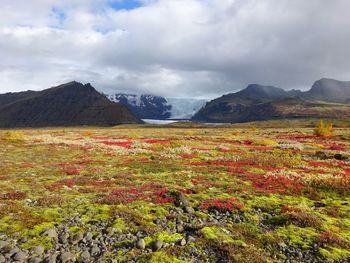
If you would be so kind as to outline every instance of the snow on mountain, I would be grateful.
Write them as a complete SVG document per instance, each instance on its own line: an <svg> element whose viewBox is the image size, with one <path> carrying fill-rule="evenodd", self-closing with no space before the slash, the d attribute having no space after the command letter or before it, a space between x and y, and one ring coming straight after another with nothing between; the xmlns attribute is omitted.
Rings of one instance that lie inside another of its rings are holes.
<svg viewBox="0 0 350 263"><path fill-rule="evenodd" d="M206 101L202 100L183 98L167 98L159 96L149 95L145 95L127 94L120 93L116 94L106 94L107 98L112 101L118 103L128 106L130 110L140 118L145 119L159 119L163 120L168 119L189 119L205 105Z"/></svg>

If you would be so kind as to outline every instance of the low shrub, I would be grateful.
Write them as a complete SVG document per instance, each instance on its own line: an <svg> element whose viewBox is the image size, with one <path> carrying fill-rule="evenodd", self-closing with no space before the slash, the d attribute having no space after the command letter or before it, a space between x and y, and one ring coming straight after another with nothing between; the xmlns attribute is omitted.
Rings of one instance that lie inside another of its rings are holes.
<svg viewBox="0 0 350 263"><path fill-rule="evenodd" d="M24 141L24 133L20 131L6 131L1 137L1 139L7 142L15 143L19 143Z"/></svg>
<svg viewBox="0 0 350 263"><path fill-rule="evenodd" d="M323 119L322 121L321 119L318 125L314 130L314 135L320 137L328 137L333 135L334 131L333 124L331 123L324 123Z"/></svg>

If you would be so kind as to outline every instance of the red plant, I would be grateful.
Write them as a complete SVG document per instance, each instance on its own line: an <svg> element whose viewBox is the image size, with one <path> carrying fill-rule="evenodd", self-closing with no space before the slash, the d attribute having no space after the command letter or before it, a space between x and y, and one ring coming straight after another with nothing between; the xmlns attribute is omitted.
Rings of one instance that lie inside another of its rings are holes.
<svg viewBox="0 0 350 263"><path fill-rule="evenodd" d="M193 191L189 189L177 188L176 190L183 193L184 194L193 194Z"/></svg>
<svg viewBox="0 0 350 263"><path fill-rule="evenodd" d="M252 182L252 185L255 190L261 192L269 193L292 194L300 193L304 186L297 178L293 179L281 176L269 176L258 174L248 174L243 176L243 180L247 180Z"/></svg>
<svg viewBox="0 0 350 263"><path fill-rule="evenodd" d="M117 189L113 191L108 195L104 197L100 200L101 203L110 204L125 204L139 200L149 201L158 204L166 203L170 203L174 201L174 199L168 195L169 191L167 188L157 184L147 184L142 186L137 187Z"/></svg>
<svg viewBox="0 0 350 263"><path fill-rule="evenodd" d="M324 162L315 161L311 161L310 160L309 165L316 167L325 167L329 166L329 164Z"/></svg>
<svg viewBox="0 0 350 263"><path fill-rule="evenodd" d="M130 141L102 141L100 142L106 145L113 146L115 145L116 146L122 147L127 149L131 148L132 144L132 142Z"/></svg>
<svg viewBox="0 0 350 263"><path fill-rule="evenodd" d="M22 200L26 198L27 196L28 195L24 192L18 191L12 191L10 192L9 192L5 194L0 195L0 200Z"/></svg>
<svg viewBox="0 0 350 263"><path fill-rule="evenodd" d="M240 143L242 143L246 145L251 145L255 142L252 140L244 140Z"/></svg>
<svg viewBox="0 0 350 263"><path fill-rule="evenodd" d="M245 162L238 162L220 161L208 161L206 162L194 162L190 163L190 165L195 166L206 166L213 165L218 166L235 167L239 167L248 165L251 163Z"/></svg>
<svg viewBox="0 0 350 263"><path fill-rule="evenodd" d="M46 187L50 190L54 190L59 189L66 187L71 188L75 186L75 180L71 179L63 179L65 180L61 180L51 184L52 185L50 185Z"/></svg>
<svg viewBox="0 0 350 263"><path fill-rule="evenodd" d="M346 150L346 145L342 144L330 143L331 144L326 144L324 145L328 148L327 149L331 150L342 151Z"/></svg>
<svg viewBox="0 0 350 263"><path fill-rule="evenodd" d="M221 198L209 199L203 202L200 206L201 209L206 210L215 208L213 209L225 210L230 210L230 211L238 209L238 210L243 208L244 206L243 204L237 203L238 199L233 197L231 198Z"/></svg>
<svg viewBox="0 0 350 263"><path fill-rule="evenodd" d="M191 159L196 157L198 156L194 154L190 154L184 153L179 155L181 156L180 157L183 159Z"/></svg>
<svg viewBox="0 0 350 263"><path fill-rule="evenodd" d="M323 246L330 245L337 245L337 246L349 248L350 247L350 243L346 240L332 232L328 230L329 231L326 231L322 232L318 238L318 242Z"/></svg>
<svg viewBox="0 0 350 263"><path fill-rule="evenodd" d="M70 175L79 175L80 173L80 167L77 166L71 163L62 163L58 164L59 168L60 166L61 168L65 174Z"/></svg>

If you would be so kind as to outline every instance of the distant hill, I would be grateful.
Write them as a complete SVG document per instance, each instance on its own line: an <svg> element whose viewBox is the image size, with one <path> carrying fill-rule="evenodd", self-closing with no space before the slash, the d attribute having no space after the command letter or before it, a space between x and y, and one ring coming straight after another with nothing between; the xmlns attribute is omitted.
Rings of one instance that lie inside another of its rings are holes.
<svg viewBox="0 0 350 263"><path fill-rule="evenodd" d="M310 90L305 93L303 97L310 100L317 100L333 102L344 103L350 103L350 81L340 81L332 79L323 78L315 82Z"/></svg>
<svg viewBox="0 0 350 263"><path fill-rule="evenodd" d="M322 79L315 82L315 83L309 91L304 92L297 90L286 91L280 88L255 84L248 85L248 87L238 92L225 95L221 97L208 102L192 119L196 121L211 122L242 122L273 119L280 118L303 118L307 117L332 118L338 117L343 118L349 118L350 106L346 104L350 102L350 82L345 82L329 79Z"/></svg>
<svg viewBox="0 0 350 263"><path fill-rule="evenodd" d="M0 94L0 127L34 127L57 126L76 126L80 125L109 126L126 123L141 123L141 121L124 106L110 101L104 96L98 92L89 84L83 84L76 82L71 82L59 86L40 91L31 91L15 93Z"/></svg>
<svg viewBox="0 0 350 263"><path fill-rule="evenodd" d="M113 102L115 102L122 104L126 106L137 116L142 119L156 119L160 120L173 119L190 119L198 110L204 106L205 102L204 100L191 99L183 98L169 98L158 96L146 94L138 95L134 94L119 93L115 94L111 94L105 96Z"/></svg>

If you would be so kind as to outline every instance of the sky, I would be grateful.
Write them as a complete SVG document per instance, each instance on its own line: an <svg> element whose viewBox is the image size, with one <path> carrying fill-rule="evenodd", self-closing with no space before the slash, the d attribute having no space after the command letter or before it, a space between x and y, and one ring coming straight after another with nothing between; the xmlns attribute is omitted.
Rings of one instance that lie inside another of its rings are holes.
<svg viewBox="0 0 350 263"><path fill-rule="evenodd" d="M91 84L97 89L106 93L126 92L131 93L144 93L174 97L212 98L241 89L252 83L277 86L286 89L309 89L315 80L325 77L350 81L350 21L349 17L350 1L344 0L159 0L0 0L0 93L28 90L40 90L74 80Z"/></svg>

